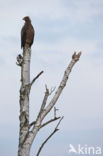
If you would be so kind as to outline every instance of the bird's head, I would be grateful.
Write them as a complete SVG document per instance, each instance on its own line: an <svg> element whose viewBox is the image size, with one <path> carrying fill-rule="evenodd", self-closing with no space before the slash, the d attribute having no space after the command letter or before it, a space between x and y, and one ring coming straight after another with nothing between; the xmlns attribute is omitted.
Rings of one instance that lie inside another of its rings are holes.
<svg viewBox="0 0 103 156"><path fill-rule="evenodd" d="M31 22L31 20L29 16L27 16L22 19L26 22Z"/></svg>

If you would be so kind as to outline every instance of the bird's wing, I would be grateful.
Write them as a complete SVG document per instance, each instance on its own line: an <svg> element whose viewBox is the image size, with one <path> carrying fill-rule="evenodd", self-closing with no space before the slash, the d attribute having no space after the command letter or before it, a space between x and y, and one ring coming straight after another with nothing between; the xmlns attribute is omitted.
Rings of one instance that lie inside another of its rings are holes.
<svg viewBox="0 0 103 156"><path fill-rule="evenodd" d="M27 30L26 35L26 43L28 43L31 48L32 43L33 45L34 37L34 29L32 25L33 24L30 24Z"/></svg>
<svg viewBox="0 0 103 156"><path fill-rule="evenodd" d="M26 40L26 29L25 24L21 30L21 48L24 47Z"/></svg>
<svg viewBox="0 0 103 156"><path fill-rule="evenodd" d="M32 33L31 45L30 46L33 44L35 32L33 26L31 24L31 35Z"/></svg>

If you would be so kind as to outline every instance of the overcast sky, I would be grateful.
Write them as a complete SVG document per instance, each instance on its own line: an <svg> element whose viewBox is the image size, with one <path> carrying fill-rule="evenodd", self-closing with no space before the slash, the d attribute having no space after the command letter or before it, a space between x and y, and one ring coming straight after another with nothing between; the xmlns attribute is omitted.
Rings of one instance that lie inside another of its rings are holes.
<svg viewBox="0 0 103 156"><path fill-rule="evenodd" d="M0 156L12 156L17 155L17 151L19 130L19 99L20 77L20 68L16 64L16 58L18 54L23 52L20 48L20 32L24 22L22 18L27 15L31 18L35 31L35 36L34 43L32 47L31 72L31 79L42 70L44 70L44 74L37 80L32 89L30 103L30 120L34 121L42 101L45 90L45 83L50 88L54 86L58 87L60 81L61 81L64 71L69 63L72 55L74 51L82 51L82 55L80 60L73 69L66 87L57 103L57 108L59 108L57 115L63 115L64 119L60 126L60 131L51 138L43 150L40 156L68 156L68 152L69 144L75 144L76 146L80 143L84 145L103 145L103 123L102 125L103 117L103 0L32 0L28 1L24 0L4 0L0 2L0 67L0 107ZM34 156L43 140L49 135L55 125L55 123L49 127L41 130L40 134L37 136L35 144L32 145L31 156ZM48 119L54 115L52 111Z"/></svg>

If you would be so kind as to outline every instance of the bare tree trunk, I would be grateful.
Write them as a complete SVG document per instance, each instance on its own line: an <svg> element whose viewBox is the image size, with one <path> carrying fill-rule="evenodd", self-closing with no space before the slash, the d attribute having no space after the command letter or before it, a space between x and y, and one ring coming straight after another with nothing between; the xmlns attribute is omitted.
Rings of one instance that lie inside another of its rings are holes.
<svg viewBox="0 0 103 156"><path fill-rule="evenodd" d="M54 90L53 88L50 92L46 85L46 90L41 107L39 112L38 113L36 120L31 123L29 123L29 96L31 88L31 87L37 78L38 80L39 76L44 72L42 70L30 83L30 64L31 54L31 50L30 48L26 48L24 49L23 50L23 56L19 55L18 54L17 61L17 66L18 64L21 68L21 79L20 98L20 102L19 100L20 106L20 114L19 118L20 122L19 141L18 152L18 156L29 156L31 146L39 130L48 124L59 119L61 119L60 120L56 127L49 137L44 141L39 150L37 154L37 156L39 156L39 154L44 146L44 145L51 137L51 136L55 134L55 132L59 130L57 127L58 127L63 117L56 117L56 107L54 110L54 118L49 120L42 124L42 122L46 116L52 109L56 103L61 94L63 90L66 85L70 73L72 69L75 64L79 59L81 55L81 52L77 53L79 54L74 53L72 57L72 59L64 73L63 77L53 97L48 105L46 107L48 97L49 97Z"/></svg>
<svg viewBox="0 0 103 156"><path fill-rule="evenodd" d="M29 145L25 147L24 148L23 144L27 135L29 131L29 98L30 86L29 88L30 80L30 62L31 52L30 48L26 48L24 49L23 50L23 55L21 67L21 81L20 96L20 117L19 115L20 122L20 126L19 139L19 143L18 156L29 156L29 149L30 149Z"/></svg>

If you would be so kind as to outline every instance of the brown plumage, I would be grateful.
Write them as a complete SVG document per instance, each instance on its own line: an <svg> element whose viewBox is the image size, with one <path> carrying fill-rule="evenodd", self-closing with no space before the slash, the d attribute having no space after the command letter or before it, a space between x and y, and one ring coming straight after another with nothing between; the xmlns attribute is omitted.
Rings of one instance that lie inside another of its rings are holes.
<svg viewBox="0 0 103 156"><path fill-rule="evenodd" d="M22 27L21 34L21 48L23 48L27 47L27 48L31 47L32 43L33 45L34 36L35 32L33 26L32 26L30 18L27 16L28 17L24 17L23 19L25 22L24 26Z"/></svg>

